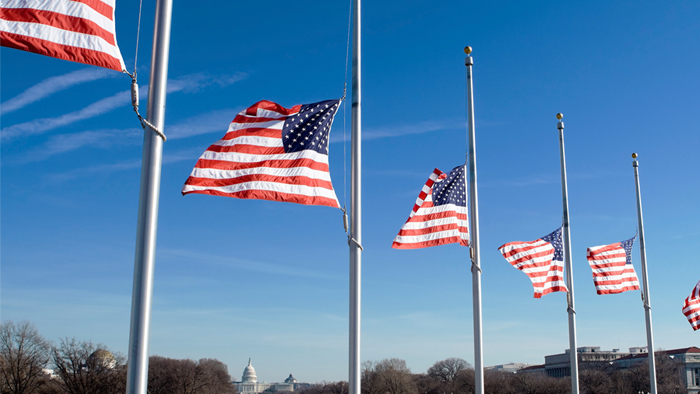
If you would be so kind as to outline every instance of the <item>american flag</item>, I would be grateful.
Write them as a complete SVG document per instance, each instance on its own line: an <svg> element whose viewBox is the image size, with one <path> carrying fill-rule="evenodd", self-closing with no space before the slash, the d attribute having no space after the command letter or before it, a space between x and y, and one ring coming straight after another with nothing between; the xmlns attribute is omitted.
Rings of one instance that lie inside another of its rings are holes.
<svg viewBox="0 0 700 394"><path fill-rule="evenodd" d="M302 105L297 105L289 109L273 102L264 100L239 113L234 119L224 137L209 147L199 159L182 189L182 194L197 193L239 198L292 202L301 204L340 207L330 179L328 160L329 135L334 116L341 103L340 99Z"/></svg>
<svg viewBox="0 0 700 394"><path fill-rule="evenodd" d="M3 0L0 9L0 45L67 60L103 67L120 71L126 69L116 41L114 17L115 0Z"/></svg>
<svg viewBox="0 0 700 394"><path fill-rule="evenodd" d="M411 249L422 248L452 243L458 243L464 246L469 246L468 221L466 203L465 164L453 169L448 175L439 170L435 169L421 191L409 217L394 240L392 247L398 249Z"/></svg>
<svg viewBox="0 0 700 394"><path fill-rule="evenodd" d="M639 281L633 266L631 257L632 247L636 238L636 236L628 240L612 244L592 247L587 249L587 258L592 270L594 283L596 288L597 294L615 294L630 290L639 290Z"/></svg>
<svg viewBox="0 0 700 394"><path fill-rule="evenodd" d="M694 288L690 296L686 298L684 304L683 308L683 312L686 317L694 330L700 329L700 280Z"/></svg>
<svg viewBox="0 0 700 394"><path fill-rule="evenodd" d="M534 289L534 298L540 298L544 295L557 291L568 292L563 277L563 254L562 227L544 237L531 242L513 242L505 244L498 249L509 263L514 267L523 272L531 279Z"/></svg>

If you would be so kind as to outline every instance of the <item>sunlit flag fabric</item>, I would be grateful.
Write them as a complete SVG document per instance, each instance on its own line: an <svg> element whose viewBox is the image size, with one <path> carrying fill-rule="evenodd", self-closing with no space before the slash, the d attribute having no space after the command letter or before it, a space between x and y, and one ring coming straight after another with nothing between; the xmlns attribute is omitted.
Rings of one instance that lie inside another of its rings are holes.
<svg viewBox="0 0 700 394"><path fill-rule="evenodd" d="M3 0L0 9L0 45L67 60L103 67L119 71L126 70L116 40L114 17L115 0Z"/></svg>
<svg viewBox="0 0 700 394"><path fill-rule="evenodd" d="M592 247L587 249L587 258L592 270L594 283L596 288L597 294L615 294L630 290L639 290L639 281L633 266L631 257L632 247L636 238L636 236L628 240L612 244Z"/></svg>
<svg viewBox="0 0 700 394"><path fill-rule="evenodd" d="M531 242L513 242L502 245L499 250L508 262L514 267L523 272L531 279L534 289L534 298L540 298L544 295L554 292L568 292L563 277L563 256L562 227L544 237Z"/></svg>
<svg viewBox="0 0 700 394"><path fill-rule="evenodd" d="M683 312L686 317L694 330L700 329L700 280L694 288L690 296L686 298L684 304L683 308Z"/></svg>
<svg viewBox="0 0 700 394"><path fill-rule="evenodd" d="M469 246L468 221L467 215L465 181L465 164L453 169L448 175L439 170L435 169L421 191L409 217L394 240L392 247L398 249L409 249L422 248L452 243L458 243L464 246Z"/></svg>
<svg viewBox="0 0 700 394"><path fill-rule="evenodd" d="M297 105L289 109L273 102L264 100L239 113L232 122L223 138L209 147L200 158L182 189L182 194L196 193L241 198L290 202L308 205L340 206L331 183L328 160L329 135L334 116L341 103L340 99L302 105Z"/></svg>

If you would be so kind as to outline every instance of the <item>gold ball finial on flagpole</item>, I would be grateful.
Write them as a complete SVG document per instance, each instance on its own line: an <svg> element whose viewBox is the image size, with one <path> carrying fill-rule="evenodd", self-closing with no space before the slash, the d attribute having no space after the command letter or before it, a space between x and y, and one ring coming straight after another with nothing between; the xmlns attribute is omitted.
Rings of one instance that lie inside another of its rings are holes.
<svg viewBox="0 0 700 394"><path fill-rule="evenodd" d="M559 121L560 120L563 118L563 114L561 113L557 113L556 117Z"/></svg>
<svg viewBox="0 0 700 394"><path fill-rule="evenodd" d="M639 156L638 155L637 153L632 153L632 158L635 159Z"/></svg>
<svg viewBox="0 0 700 394"><path fill-rule="evenodd" d="M472 51L472 47L468 46L467 45L464 49L464 52L468 55L470 55Z"/></svg>

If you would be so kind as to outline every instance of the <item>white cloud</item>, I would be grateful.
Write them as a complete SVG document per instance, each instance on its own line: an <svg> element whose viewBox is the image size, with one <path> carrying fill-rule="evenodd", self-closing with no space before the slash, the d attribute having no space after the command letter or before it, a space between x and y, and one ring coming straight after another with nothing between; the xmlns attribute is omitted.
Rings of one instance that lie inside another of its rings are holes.
<svg viewBox="0 0 700 394"><path fill-rule="evenodd" d="M115 77L121 75L112 70L108 70L103 68L97 68L93 67L79 70L66 74L48 78L29 88L18 95L4 102L0 106L0 116L17 110L51 95L76 85L101 79Z"/></svg>
<svg viewBox="0 0 700 394"><path fill-rule="evenodd" d="M276 264L259 261L252 261L226 256L222 256L186 250L167 249L158 252L173 256L177 256L195 261L199 264L204 264L224 266L232 268L261 272L267 274L273 274L289 276L312 278L327 278L330 276L321 272L306 270L302 268Z"/></svg>
<svg viewBox="0 0 700 394"><path fill-rule="evenodd" d="M144 131L140 128L131 128L129 129L113 129L105 130L85 131L77 133L56 135L51 137L45 144L39 147L22 154L17 161L21 163L40 161L55 155L72 151L85 147L94 147L104 149L110 148L115 145L128 145L135 144L142 140Z"/></svg>
<svg viewBox="0 0 700 394"><path fill-rule="evenodd" d="M447 121L423 121L419 123L405 124L401 124L390 127L367 128L362 131L362 137L363 141L368 140L384 138L397 137L414 134L419 134L437 131L452 130L465 127L465 123L453 120ZM331 142L336 142L349 141L351 137L350 130L347 130L344 138L341 130L342 125L338 124L334 131L334 135L331 139Z"/></svg>
<svg viewBox="0 0 700 394"><path fill-rule="evenodd" d="M7 140L15 137L41 134L47 131L74 123L78 121L94 117L130 103L130 91L125 91L97 101L80 110L65 114L58 117L50 118L37 119L7 127L2 129L2 140Z"/></svg>
<svg viewBox="0 0 700 394"><path fill-rule="evenodd" d="M115 163L78 168L63 173L47 174L47 181L59 183L69 181L77 178L88 177L92 177L96 174L107 174L115 172L131 170L141 168L141 159L131 159L122 161ZM169 154L163 156L162 165L188 160L194 160L202 153L198 151L191 150L187 151L182 151Z"/></svg>
<svg viewBox="0 0 700 394"><path fill-rule="evenodd" d="M168 139L176 139L189 137L214 132L219 133L223 136L228 129L229 124L241 109L222 109L208 112L185 119L173 125L166 125L165 132Z"/></svg>
<svg viewBox="0 0 700 394"><path fill-rule="evenodd" d="M123 91L93 103L82 109L65 114L58 117L37 119L3 128L1 137L3 141L22 136L42 134L50 130L65 126L83 120L95 117L131 103L130 91ZM230 76L222 76L214 77L203 74L191 74L168 82L168 93L180 92L180 91L188 93L195 92L202 88L214 85L222 87L246 78L246 74L238 73ZM146 97L148 86L140 86L139 93L141 97Z"/></svg>

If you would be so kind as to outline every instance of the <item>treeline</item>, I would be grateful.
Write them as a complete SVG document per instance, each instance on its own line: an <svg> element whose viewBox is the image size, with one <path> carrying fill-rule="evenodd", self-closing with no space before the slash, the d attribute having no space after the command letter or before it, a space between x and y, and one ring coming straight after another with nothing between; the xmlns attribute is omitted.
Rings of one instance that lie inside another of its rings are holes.
<svg viewBox="0 0 700 394"><path fill-rule="evenodd" d="M123 355L111 352L105 345L65 338L56 346L40 336L35 326L28 322L14 323L10 321L0 325L0 394L123 394L126 390L126 361ZM152 356L149 360L148 394L235 394L236 392L225 364L215 359L183 360Z"/></svg>
<svg viewBox="0 0 700 394"><path fill-rule="evenodd" d="M434 363L425 374L413 374L402 359L387 359L377 362L367 362L363 363L361 390L362 394L475 394L475 372L471 365L464 360L457 358L451 358ZM581 366L579 374L579 389L582 394L634 394L650 392L648 363L644 360L626 369L614 369L611 363L586 364ZM491 370L486 370L484 378L484 394L571 394L571 377L559 378L550 377L541 372L524 372L514 373ZM683 394L688 393L682 378L683 369L681 364L662 352L656 354L657 394ZM348 382L334 382L314 385L305 390L303 394L348 394Z"/></svg>
<svg viewBox="0 0 700 394"><path fill-rule="evenodd" d="M64 339L56 346L42 338L34 326L27 322L16 324L10 321L0 325L0 394L120 394L126 391L126 372L125 357L118 353L112 353L107 347L73 339ZM451 358L436 362L423 374L413 374L403 360L393 358L374 362L368 361L362 364L361 379L361 394L473 394L475 390L475 375L473 367L463 359ZM149 360L148 394L236 394L226 364L215 359L183 360L152 356ZM581 363L579 375L579 385L581 394L636 394L650 391L648 364L645 360L624 369L615 369L612 363ZM566 394L571 392L571 378L553 378L541 373L524 371L513 373L492 370L484 372L484 394ZM684 369L680 362L659 351L656 355L657 389L659 394L676 394L687 393L682 376ZM348 382L322 382L303 389L303 394L349 394Z"/></svg>

